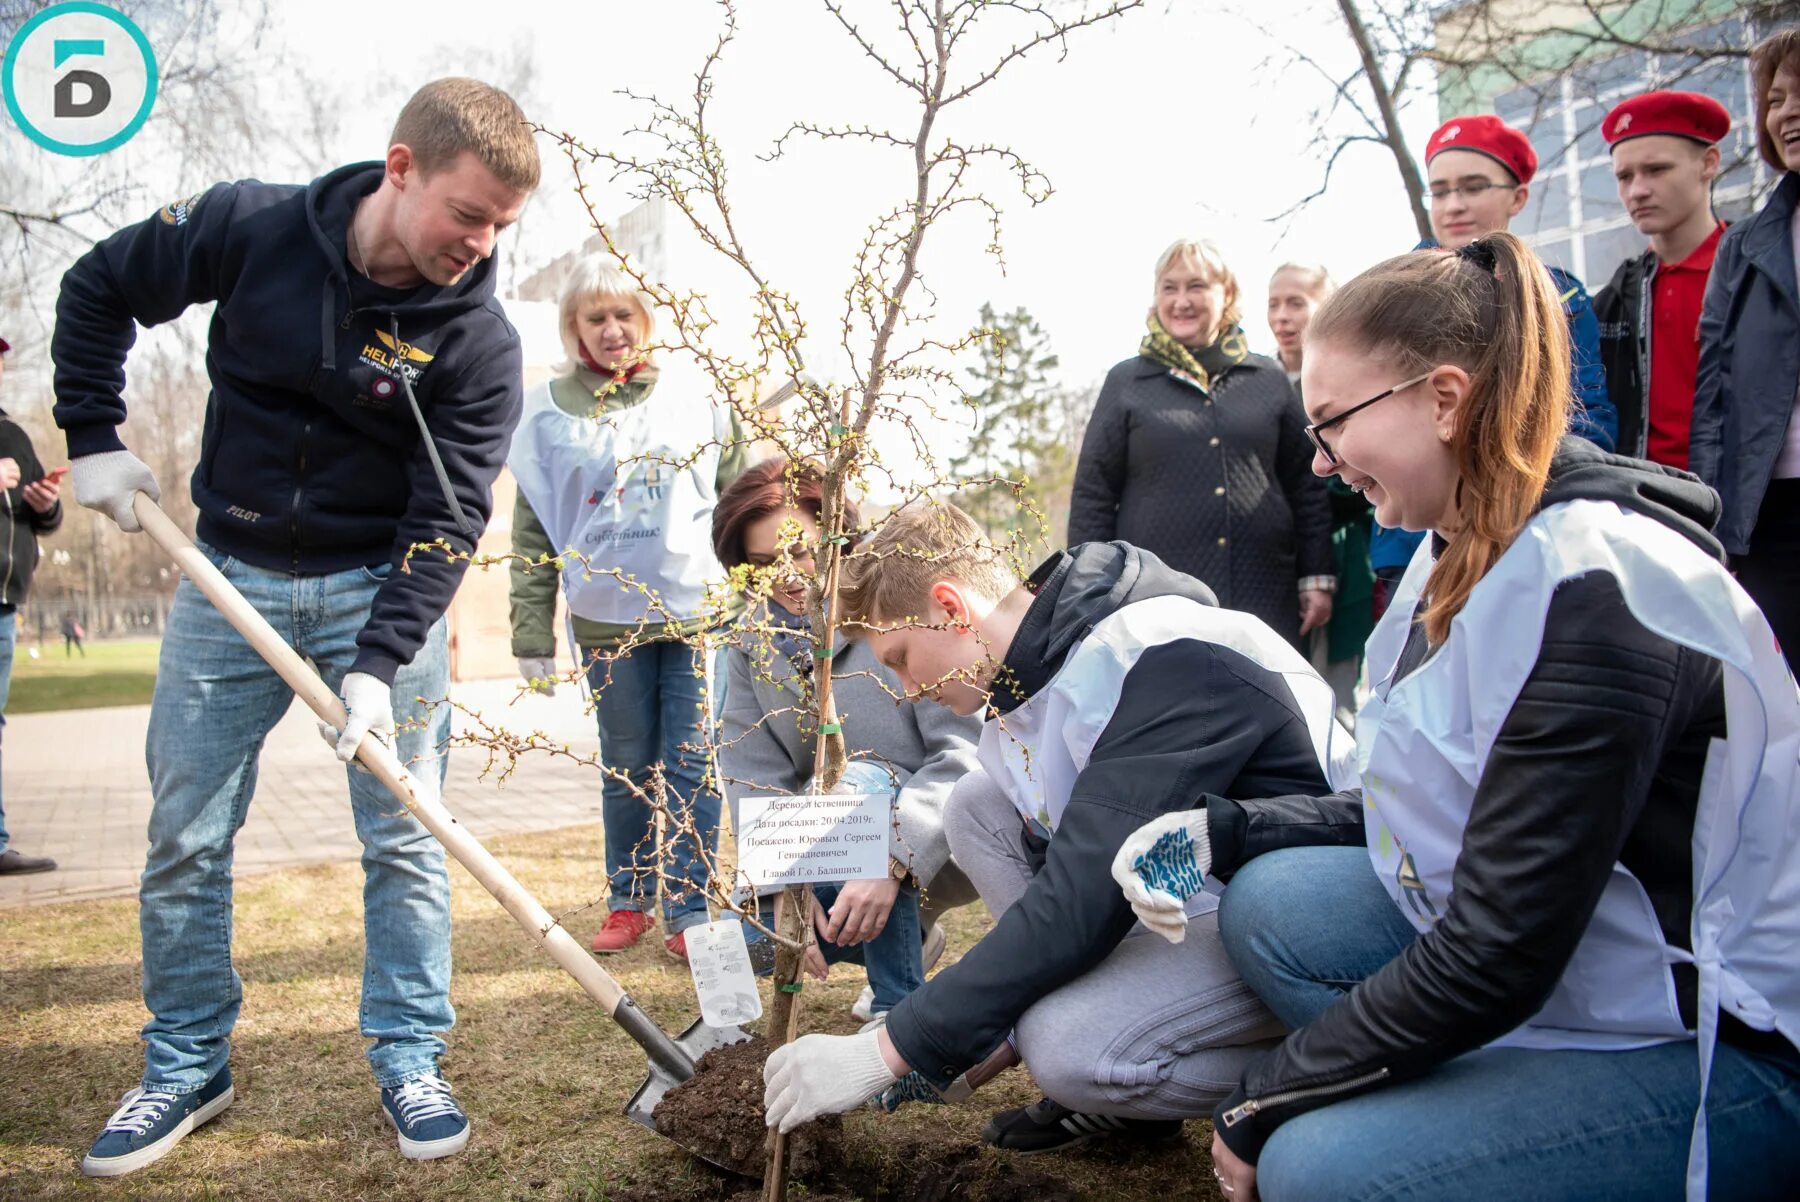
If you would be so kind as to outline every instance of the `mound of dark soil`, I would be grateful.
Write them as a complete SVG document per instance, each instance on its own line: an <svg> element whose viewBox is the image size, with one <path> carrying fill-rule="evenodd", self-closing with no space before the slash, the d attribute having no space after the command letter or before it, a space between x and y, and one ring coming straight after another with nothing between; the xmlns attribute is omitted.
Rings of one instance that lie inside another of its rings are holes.
<svg viewBox="0 0 1800 1202"><path fill-rule="evenodd" d="M715 1162L747 1176L761 1178L766 1162L763 1065L771 1051L763 1038L756 1038L710 1051L698 1061L696 1075L689 1081L669 1091L657 1105L654 1116L659 1132ZM836 1166L841 1138L841 1117L827 1116L789 1133L787 1158L792 1178L811 1179Z"/></svg>
<svg viewBox="0 0 1800 1202"><path fill-rule="evenodd" d="M850 1162L842 1150L842 1118L830 1115L789 1134L790 1180L806 1185L789 1196L807 1202L952 1202L1082 1202L1081 1196L1059 1179L1036 1169L1021 1167L1015 1157L963 1142L898 1131L872 1153L874 1160ZM762 1068L770 1050L761 1037L710 1052L698 1062L695 1078L667 1093L654 1112L658 1130L686 1147L749 1177L761 1178L766 1163ZM620 1202L758 1202L761 1194L742 1180L721 1175L714 1180L656 1183L631 1188L618 1195Z"/></svg>

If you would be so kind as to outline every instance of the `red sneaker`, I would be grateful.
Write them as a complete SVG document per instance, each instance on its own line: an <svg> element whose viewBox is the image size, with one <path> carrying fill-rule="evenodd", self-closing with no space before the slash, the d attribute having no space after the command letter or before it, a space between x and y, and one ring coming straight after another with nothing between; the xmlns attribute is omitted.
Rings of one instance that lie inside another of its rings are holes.
<svg viewBox="0 0 1800 1202"><path fill-rule="evenodd" d="M665 949L673 957L684 962L688 960L684 931L667 938L664 942Z"/></svg>
<svg viewBox="0 0 1800 1202"><path fill-rule="evenodd" d="M611 912L591 943L591 949L598 954L615 954L631 948L654 925L654 919L642 912L626 910L616 910Z"/></svg>

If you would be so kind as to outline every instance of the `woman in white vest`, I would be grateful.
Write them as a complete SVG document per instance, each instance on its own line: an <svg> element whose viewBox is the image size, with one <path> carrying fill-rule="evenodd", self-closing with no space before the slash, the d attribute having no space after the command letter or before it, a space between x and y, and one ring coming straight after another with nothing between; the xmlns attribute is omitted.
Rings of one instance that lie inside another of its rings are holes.
<svg viewBox="0 0 1800 1202"><path fill-rule="evenodd" d="M1565 435L1570 417L1568 333L1544 267L1516 238L1499 233L1452 254L1426 250L1388 261L1348 284L1312 320L1303 370L1315 469L1366 493L1382 525L1429 532L1367 648L1372 695L1357 728L1361 788L1326 796L1231 802L1216 797L1140 829L1114 861L1114 875L1145 923L1180 936L1181 894L1196 868L1227 880L1219 929L1236 966L1293 1033L1254 1064L1215 1115L1214 1167L1232 1201L1370 1197L1587 1199L1791 1197L1800 1167L1800 700L1763 616L1720 563L1717 497L1690 474L1606 454Z"/></svg>
<svg viewBox="0 0 1800 1202"><path fill-rule="evenodd" d="M728 410L712 401L710 383L700 371L645 353L653 332L652 304L611 260L593 255L576 265L562 289L558 327L569 358L564 373L528 394L507 462L518 482L512 543L511 622L513 648L523 678L553 689L558 580L568 605L570 637L594 698L603 768L603 819L610 913L591 945L600 954L623 952L655 924L650 911L661 869L666 949L685 959L684 929L707 920L708 861L715 847L721 802L711 775L706 657L685 639L721 619L705 593L724 576L710 548L711 514L720 489L742 468L743 442ZM659 854L654 811L643 798L653 796L659 763L671 819Z"/></svg>

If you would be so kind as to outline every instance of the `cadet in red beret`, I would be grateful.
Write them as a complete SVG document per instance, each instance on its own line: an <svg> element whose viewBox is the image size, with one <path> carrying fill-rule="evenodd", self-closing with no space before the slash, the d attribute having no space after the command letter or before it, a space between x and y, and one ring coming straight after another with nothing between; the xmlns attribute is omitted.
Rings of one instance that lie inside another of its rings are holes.
<svg viewBox="0 0 1800 1202"><path fill-rule="evenodd" d="M1507 230L1510 222L1525 206L1539 161L1527 135L1490 113L1452 117L1434 132L1425 148L1433 239L1420 245L1459 250L1483 236ZM1598 332L1592 302L1580 280L1556 267L1548 267L1569 324L1572 355L1570 387L1578 403L1571 431L1610 452L1618 429L1600 363ZM1375 614L1379 619L1424 534L1374 525L1371 536L1371 565L1376 575Z"/></svg>
<svg viewBox="0 0 1800 1202"><path fill-rule="evenodd" d="M1698 93L1658 90L1627 98L1604 117L1600 132L1610 147L1619 196L1636 228L1650 239L1648 251L1623 263L1595 301L1609 391L1620 416L1620 451L1686 470L1699 349L1699 321L1709 274L1724 228L1712 210L1710 188L1721 167L1717 144L1730 131L1730 114L1718 101Z"/></svg>
<svg viewBox="0 0 1800 1202"><path fill-rule="evenodd" d="M1438 244L1455 251L1484 236L1507 230L1511 219L1524 209L1539 160L1526 134L1489 113L1450 118L1432 135L1425 152L1433 234ZM1592 302L1581 281L1561 268L1549 268L1568 320L1573 354L1571 385L1578 404L1572 432L1612 451L1618 428L1601 365L1598 333Z"/></svg>
<svg viewBox="0 0 1800 1202"><path fill-rule="evenodd" d="M1431 224L1438 245L1457 250L1480 237L1508 229L1509 220L1524 208L1538 159L1526 135L1493 115L1457 116L1440 127L1428 142L1425 156L1431 204Z"/></svg>

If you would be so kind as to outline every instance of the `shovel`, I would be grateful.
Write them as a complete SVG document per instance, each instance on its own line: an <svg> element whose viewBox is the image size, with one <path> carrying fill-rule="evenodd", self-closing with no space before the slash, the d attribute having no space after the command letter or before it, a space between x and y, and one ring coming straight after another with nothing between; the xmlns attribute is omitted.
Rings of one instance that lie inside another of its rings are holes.
<svg viewBox="0 0 1800 1202"><path fill-rule="evenodd" d="M357 758L439 841L442 845L515 919L524 930L649 1054L648 1077L624 1108L628 1117L655 1132L654 1110L666 1091L694 1076L696 1060L710 1050L749 1038L739 1027L712 1027L697 1021L678 1037L669 1037L626 992L452 814L435 795L435 788L411 775L390 749L376 738L364 738ZM320 719L341 730L347 717L343 704L316 673L218 571L150 497L140 492L134 499L134 514L150 537L174 559L182 571ZM688 1152L717 1165L711 1156L688 1148Z"/></svg>

